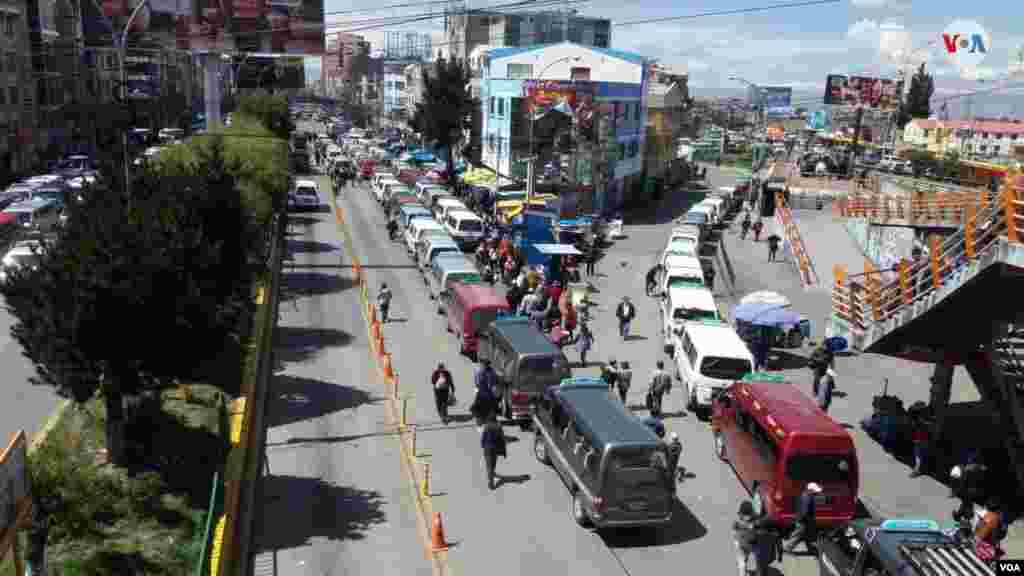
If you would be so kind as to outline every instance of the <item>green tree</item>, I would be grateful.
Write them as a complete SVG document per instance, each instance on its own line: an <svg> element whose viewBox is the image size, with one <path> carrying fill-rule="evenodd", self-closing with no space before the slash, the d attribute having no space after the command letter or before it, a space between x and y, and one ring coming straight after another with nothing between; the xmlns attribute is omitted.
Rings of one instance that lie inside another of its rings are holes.
<svg viewBox="0 0 1024 576"><path fill-rule="evenodd" d="M288 140L296 126L292 121L287 99L283 96L273 95L261 91L257 91L240 98L238 102L238 112L242 115L248 116L258 120L261 124L279 138Z"/></svg>
<svg viewBox="0 0 1024 576"><path fill-rule="evenodd" d="M195 172L176 176L149 173L135 184L131 199L119 194L87 194L57 238L42 243L38 265L11 270L0 291L16 321L10 332L37 369L32 383L53 386L63 395L82 403L100 390L106 402L108 448L115 463L123 463L123 396L194 375L195 367L215 356L239 326L257 270L247 256L251 218L242 202L225 159L223 144L215 141L202 151Z"/></svg>
<svg viewBox="0 0 1024 576"><path fill-rule="evenodd" d="M897 115L897 125L901 129L913 119L918 118L927 118L931 116L930 101L934 91L934 81L931 75L926 72L923 62L916 73L912 76L909 89L901 101Z"/></svg>
<svg viewBox="0 0 1024 576"><path fill-rule="evenodd" d="M424 90L422 102L417 103L414 118L418 116L422 122L421 133L425 142L433 142L444 149L448 177L453 179L454 171L453 150L463 138L463 130L470 125L473 108L477 103L471 94L469 86L470 76L468 69L462 61L453 58L447 59L438 58L433 65L422 72Z"/></svg>

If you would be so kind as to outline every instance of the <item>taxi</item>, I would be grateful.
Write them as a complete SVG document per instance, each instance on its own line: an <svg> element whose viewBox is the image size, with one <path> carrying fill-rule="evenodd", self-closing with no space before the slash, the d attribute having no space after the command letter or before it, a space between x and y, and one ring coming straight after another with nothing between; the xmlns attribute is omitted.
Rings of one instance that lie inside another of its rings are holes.
<svg viewBox="0 0 1024 576"><path fill-rule="evenodd" d="M819 575L824 576L953 576L970 575L985 576L994 575L993 570L975 555L970 548L959 543L940 529L938 523L929 519L866 519L852 521L832 532L820 535L818 544Z"/></svg>

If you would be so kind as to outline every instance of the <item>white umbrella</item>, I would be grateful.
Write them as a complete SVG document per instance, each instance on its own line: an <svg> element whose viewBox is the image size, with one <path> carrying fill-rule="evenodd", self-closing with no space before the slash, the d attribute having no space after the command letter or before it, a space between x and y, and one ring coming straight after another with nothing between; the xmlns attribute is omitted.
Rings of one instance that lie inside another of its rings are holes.
<svg viewBox="0 0 1024 576"><path fill-rule="evenodd" d="M744 296L739 302L740 305L754 303L776 305L782 307L789 307L791 304L788 298L776 292L770 291L757 291Z"/></svg>

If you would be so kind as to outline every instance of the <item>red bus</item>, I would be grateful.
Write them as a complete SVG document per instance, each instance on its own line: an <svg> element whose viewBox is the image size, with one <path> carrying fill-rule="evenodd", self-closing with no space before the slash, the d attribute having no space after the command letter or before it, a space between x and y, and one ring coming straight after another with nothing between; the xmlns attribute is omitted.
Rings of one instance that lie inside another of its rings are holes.
<svg viewBox="0 0 1024 576"><path fill-rule="evenodd" d="M477 349L478 337L479 333L500 315L509 314L509 308L507 299L490 286L479 284L456 283L449 292L447 306L447 322L449 332L454 332L460 344L459 349L462 354L474 355Z"/></svg>
<svg viewBox="0 0 1024 576"><path fill-rule="evenodd" d="M831 526L852 520L856 512L859 483L859 468L855 446L849 433L823 412L809 396L777 374L755 372L732 384L712 401L712 429L715 451L720 459L731 464L738 478L772 520L783 526L792 525L798 510L798 498L808 483L816 483L824 489L817 497L816 517L819 525Z"/></svg>

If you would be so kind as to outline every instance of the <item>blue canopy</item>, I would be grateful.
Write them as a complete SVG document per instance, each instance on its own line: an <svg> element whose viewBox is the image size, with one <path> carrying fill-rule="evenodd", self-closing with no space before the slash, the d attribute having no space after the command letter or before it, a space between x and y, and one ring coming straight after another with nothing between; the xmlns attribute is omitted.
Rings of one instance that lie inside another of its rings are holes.
<svg viewBox="0 0 1024 576"><path fill-rule="evenodd" d="M769 303L753 302L739 305L734 308L733 315L736 321L758 326L774 327L798 324L802 318L799 314L782 305Z"/></svg>
<svg viewBox="0 0 1024 576"><path fill-rule="evenodd" d="M418 162L424 163L437 161L434 155L428 152L416 152L412 154L412 160Z"/></svg>

